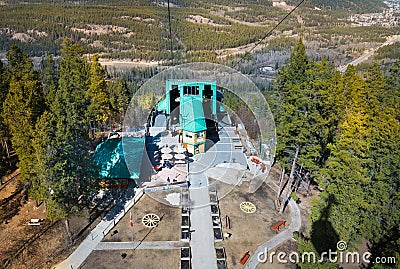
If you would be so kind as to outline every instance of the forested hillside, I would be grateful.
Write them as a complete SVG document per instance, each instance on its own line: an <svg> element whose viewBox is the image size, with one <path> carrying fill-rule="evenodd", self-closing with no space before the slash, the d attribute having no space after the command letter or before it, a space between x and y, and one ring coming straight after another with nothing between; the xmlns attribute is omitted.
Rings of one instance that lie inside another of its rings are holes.
<svg viewBox="0 0 400 269"><path fill-rule="evenodd" d="M168 9L163 1L96 1L76 2L54 1L32 1L4 1L0 10L0 52L5 52L14 44L31 56L44 56L47 52L59 56L62 40L66 37L80 44L86 53L98 53L103 58L130 60L165 61L174 57L175 61L223 61L225 56L243 52L240 47L258 41L280 20L288 13L287 9L273 5L271 1L225 1L221 0L209 1L171 1L171 40L169 32ZM386 37L398 33L399 27L387 27L377 24L372 31L369 27L355 27L348 17L356 12L380 12L385 5L380 1L370 1L366 5L355 1L327 1L304 2L295 15L291 16L273 33L273 37L295 37L299 35L318 53L324 55L333 55L346 54L351 58L378 42L383 42ZM357 7L357 10L348 9L349 6ZM172 43L173 57L169 50ZM231 52L225 49L239 48ZM294 5L295 1L288 3Z"/></svg>
<svg viewBox="0 0 400 269"><path fill-rule="evenodd" d="M385 6L383 1L377 0L310 0L305 4L311 7L320 7L330 9L336 9L349 10L357 12L361 12L365 13L376 12ZM286 2L294 5L298 2L295 0L289 0Z"/></svg>

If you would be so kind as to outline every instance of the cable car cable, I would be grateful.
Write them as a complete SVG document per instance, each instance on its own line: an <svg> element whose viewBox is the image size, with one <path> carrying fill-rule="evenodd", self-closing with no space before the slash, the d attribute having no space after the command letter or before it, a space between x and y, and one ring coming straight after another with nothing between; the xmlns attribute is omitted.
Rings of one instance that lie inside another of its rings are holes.
<svg viewBox="0 0 400 269"><path fill-rule="evenodd" d="M273 27L266 35L255 44L255 46L245 53L249 53L251 52L258 46L268 37L270 36L275 29L291 15L305 0L301 0L288 14L278 22L278 24ZM242 61L243 61L245 56L243 55L240 59L234 66L235 69Z"/></svg>

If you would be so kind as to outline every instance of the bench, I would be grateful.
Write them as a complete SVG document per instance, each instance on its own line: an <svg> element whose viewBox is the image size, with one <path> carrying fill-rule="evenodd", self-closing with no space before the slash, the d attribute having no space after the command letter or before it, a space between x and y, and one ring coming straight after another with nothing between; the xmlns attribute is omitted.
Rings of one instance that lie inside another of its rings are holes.
<svg viewBox="0 0 400 269"><path fill-rule="evenodd" d="M30 219L30 221L28 223L29 226L40 226L43 221L44 223L45 219Z"/></svg>
<svg viewBox="0 0 400 269"><path fill-rule="evenodd" d="M240 260L240 264L245 265L250 256L249 251L247 251Z"/></svg>
<svg viewBox="0 0 400 269"><path fill-rule="evenodd" d="M233 137L232 140L233 143L241 143L240 137Z"/></svg>
<svg viewBox="0 0 400 269"><path fill-rule="evenodd" d="M233 143L233 146L235 150L242 150L243 149L243 145L239 142L235 143Z"/></svg>
<svg viewBox="0 0 400 269"><path fill-rule="evenodd" d="M260 164L260 160L258 158L252 157L251 159L251 163L252 162L256 164Z"/></svg>
<svg viewBox="0 0 400 269"><path fill-rule="evenodd" d="M226 215L226 228L228 229L232 228L231 227L230 219L228 215Z"/></svg>
<svg viewBox="0 0 400 269"><path fill-rule="evenodd" d="M271 227L271 229L277 232L281 231L280 230L280 227L283 226L283 228L286 228L286 221L281 221L277 223Z"/></svg>

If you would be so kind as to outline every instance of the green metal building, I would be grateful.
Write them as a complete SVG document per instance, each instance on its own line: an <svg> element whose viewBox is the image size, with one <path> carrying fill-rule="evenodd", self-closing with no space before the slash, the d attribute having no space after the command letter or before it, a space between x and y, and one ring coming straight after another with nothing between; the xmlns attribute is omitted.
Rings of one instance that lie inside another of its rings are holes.
<svg viewBox="0 0 400 269"><path fill-rule="evenodd" d="M189 150L188 151L194 154L205 152L206 132L207 130L206 119L215 119L217 112L217 87L215 81L172 80L166 80L166 93L165 98L158 103L157 110L167 115L170 125L176 125L180 127L182 145Z"/></svg>

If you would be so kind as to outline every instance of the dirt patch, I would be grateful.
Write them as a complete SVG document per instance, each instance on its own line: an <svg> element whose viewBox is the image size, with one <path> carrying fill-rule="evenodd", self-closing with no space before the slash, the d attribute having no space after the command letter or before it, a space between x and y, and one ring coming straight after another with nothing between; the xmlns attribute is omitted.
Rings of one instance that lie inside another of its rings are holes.
<svg viewBox="0 0 400 269"><path fill-rule="evenodd" d="M7 198L17 189L19 184L21 184L19 180L19 170L16 170L15 172L9 175L2 177L2 183L0 186L0 201Z"/></svg>
<svg viewBox="0 0 400 269"><path fill-rule="evenodd" d="M219 24L214 22L212 19L206 18L202 16L198 15L190 15L185 19L188 21L193 23L202 24L213 26L231 26L229 25Z"/></svg>
<svg viewBox="0 0 400 269"><path fill-rule="evenodd" d="M276 7L280 8L286 11L289 11L293 9L295 7L293 6L288 5L285 1L273 1L273 6Z"/></svg>
<svg viewBox="0 0 400 269"><path fill-rule="evenodd" d="M5 264L10 263L9 268L44 268L44 265L48 258L54 259L53 254L57 252L57 249L65 247L63 243L64 239L64 235L63 226L49 221L42 222L40 226L29 226L27 224L31 218L41 218L45 219L45 215L44 206L36 207L34 201L30 200L20 208L18 213L6 223L0 224L0 236L1 264ZM11 263L7 260L13 261Z"/></svg>
<svg viewBox="0 0 400 269"><path fill-rule="evenodd" d="M290 225L290 217L287 210L283 215L278 215L274 206L274 200L276 195L265 183L253 194L247 193L249 183L245 182L240 187L236 187L225 197L219 201L221 216L223 223L223 233L231 233L232 237L216 245L221 245L225 247L227 258L227 264L229 268L243 268L239 263L240 258L249 250L251 255L258 246L274 237L277 233L270 228L279 221L285 220L287 226ZM256 207L256 212L251 214L244 213L240 208L240 203L245 201L253 203ZM230 220L231 228L227 230L225 219L228 214Z"/></svg>
<svg viewBox="0 0 400 269"><path fill-rule="evenodd" d="M86 29L78 28L71 28L72 31L81 32L87 35L94 35L92 34L102 35L118 33L124 33L124 34L128 32L128 28L112 25L100 25L88 24Z"/></svg>
<svg viewBox="0 0 400 269"><path fill-rule="evenodd" d="M175 207L159 202L146 194L132 207L131 211L132 213L134 226L130 228L130 214L128 213L125 215L109 234L107 234L103 241L108 242L127 242L132 241L132 232L134 236L134 241L180 241L180 217L181 215L180 208ZM157 227L151 230L143 225L142 218L147 214L155 214L162 218ZM159 192L160 197L165 197L168 192ZM153 192L151 196L155 195Z"/></svg>
<svg viewBox="0 0 400 269"><path fill-rule="evenodd" d="M25 43L29 41L34 40L30 35L23 33L15 33L12 37L11 39L15 39Z"/></svg>
<svg viewBox="0 0 400 269"><path fill-rule="evenodd" d="M162 269L179 268L180 260L180 250L172 249L174 250L148 250L138 249L136 250L117 250L95 251L91 253L85 262L81 265L80 269L85 269L94 268L98 269L121 268L158 268Z"/></svg>
<svg viewBox="0 0 400 269"><path fill-rule="evenodd" d="M25 268L49 268L60 260L64 259L72 252L73 248L66 233L64 221L49 222L46 218L46 213L44 204L37 206L34 200L26 199L26 191L22 190L24 185L18 180L18 176L13 177L5 177L2 185L0 189L0 199L2 215L4 221L0 222L0 267L24 269ZM74 244L78 245L89 232L90 228L88 219L81 216L74 216L69 220L71 233L75 239ZM96 218L101 210L96 208L92 210L91 215L93 220L92 227L100 221L99 217ZM28 225L31 219L45 219L37 226ZM87 226L88 230L82 230Z"/></svg>

